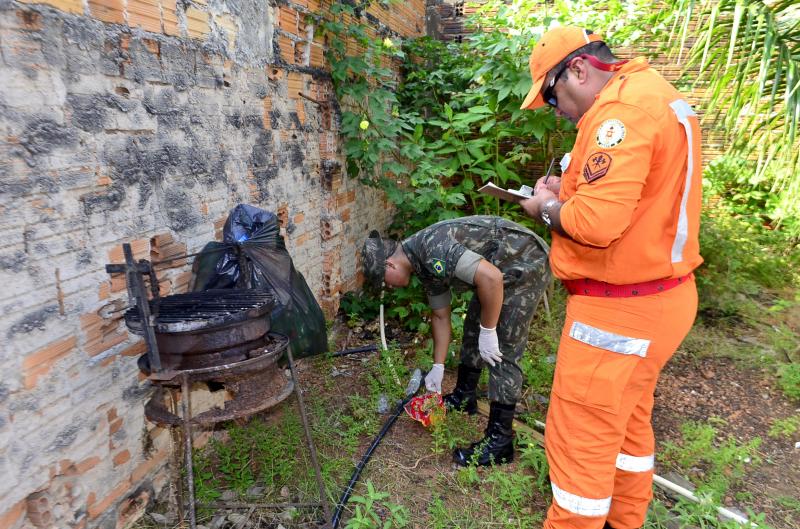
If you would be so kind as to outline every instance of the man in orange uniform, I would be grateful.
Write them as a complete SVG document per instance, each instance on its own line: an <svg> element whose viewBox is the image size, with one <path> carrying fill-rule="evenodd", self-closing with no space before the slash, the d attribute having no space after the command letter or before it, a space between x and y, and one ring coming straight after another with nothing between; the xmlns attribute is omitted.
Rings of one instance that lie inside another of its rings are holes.
<svg viewBox="0 0 800 529"><path fill-rule="evenodd" d="M651 424L654 390L660 371L687 334L696 316L697 294L692 272L701 262L698 239L701 198L701 153L698 120L688 103L642 58L626 61L617 60L599 36L579 27L560 27L547 32L535 46L529 59L533 86L521 108L530 110L550 104L558 114L576 123L578 131L574 148L562 161L562 177L538 180L534 197L520 203L527 214L549 226L552 232L551 269L569 291L566 319L561 338L547 420L546 447L554 499L544 524L544 529L634 529L642 527L651 498L655 443Z"/></svg>

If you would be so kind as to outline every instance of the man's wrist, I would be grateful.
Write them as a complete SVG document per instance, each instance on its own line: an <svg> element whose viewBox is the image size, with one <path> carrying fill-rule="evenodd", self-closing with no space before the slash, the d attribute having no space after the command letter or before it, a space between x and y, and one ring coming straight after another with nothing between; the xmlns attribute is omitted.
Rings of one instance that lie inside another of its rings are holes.
<svg viewBox="0 0 800 529"><path fill-rule="evenodd" d="M553 223L552 214L552 209L556 204L560 204L560 202L557 198L553 197L546 200L541 206L540 211L539 217L542 222L549 227L552 227Z"/></svg>

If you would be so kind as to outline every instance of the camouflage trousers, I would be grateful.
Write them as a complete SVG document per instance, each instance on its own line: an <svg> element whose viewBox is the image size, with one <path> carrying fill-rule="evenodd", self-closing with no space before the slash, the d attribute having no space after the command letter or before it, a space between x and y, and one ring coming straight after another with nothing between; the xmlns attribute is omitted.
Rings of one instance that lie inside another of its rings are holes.
<svg viewBox="0 0 800 529"><path fill-rule="evenodd" d="M515 404L520 397L523 380L520 362L526 348L530 325L537 306L550 280L551 274L549 266L547 245L539 238L519 232L503 231L494 255L487 259L503 272L504 299L497 327L497 331L500 350L503 355L503 361L493 367L487 365L479 355L478 342L481 306L477 294L472 297L465 319L460 362L470 367L480 369L486 365L489 369L489 400L503 404Z"/></svg>

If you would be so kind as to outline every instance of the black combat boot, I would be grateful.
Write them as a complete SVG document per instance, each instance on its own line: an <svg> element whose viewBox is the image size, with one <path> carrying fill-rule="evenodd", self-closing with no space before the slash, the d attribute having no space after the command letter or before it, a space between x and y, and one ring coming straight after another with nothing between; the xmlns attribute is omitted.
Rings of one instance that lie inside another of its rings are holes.
<svg viewBox="0 0 800 529"><path fill-rule="evenodd" d="M469 367L462 363L458 368L457 380L455 388L452 393L445 395L443 399L444 403L448 410L459 410L471 415L477 413L477 399L476 392L478 383L481 373L481 369Z"/></svg>
<svg viewBox="0 0 800 529"><path fill-rule="evenodd" d="M486 429L484 438L474 443L469 448L458 448L453 452L454 461L461 466L467 466L474 460L478 465L483 466L494 464L510 463L514 458L513 435L513 420L515 408L514 404L509 405L492 402L490 406L490 412L488 425Z"/></svg>

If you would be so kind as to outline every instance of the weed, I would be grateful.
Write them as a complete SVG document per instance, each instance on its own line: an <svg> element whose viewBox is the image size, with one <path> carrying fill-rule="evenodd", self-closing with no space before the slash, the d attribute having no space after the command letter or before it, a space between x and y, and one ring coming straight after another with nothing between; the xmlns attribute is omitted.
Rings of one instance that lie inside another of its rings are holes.
<svg viewBox="0 0 800 529"><path fill-rule="evenodd" d="M789 496L782 496L777 498L778 503L782 506L799 514L800 514L800 498Z"/></svg>
<svg viewBox="0 0 800 529"><path fill-rule="evenodd" d="M458 446L463 446L469 443L475 435L477 428L477 421L471 419L467 414L457 411L451 411L446 413L443 420L436 423L431 427L432 441L432 451L435 453L442 453L453 449Z"/></svg>
<svg viewBox="0 0 800 529"><path fill-rule="evenodd" d="M471 512L467 512L463 509L448 509L444 501L440 498L434 498L430 503L428 507L428 512L429 516L428 525L431 529L451 529L455 528L464 529L478 529L480 526L479 522Z"/></svg>
<svg viewBox="0 0 800 529"><path fill-rule="evenodd" d="M780 367L778 371L779 377L779 386L786 396L795 400L800 400L800 364L785 364Z"/></svg>
<svg viewBox="0 0 800 529"><path fill-rule="evenodd" d="M220 485L214 474L212 465L209 456L201 450L195 450L193 456L193 471L195 487L195 497L198 504L206 504L214 501L221 496Z"/></svg>
<svg viewBox="0 0 800 529"><path fill-rule="evenodd" d="M549 474L549 466L544 449L530 439L523 433L518 433L518 437L517 442L520 448L520 453L519 462L521 467L529 469L534 473L533 481L540 492L544 493L548 492Z"/></svg>
<svg viewBox="0 0 800 529"><path fill-rule="evenodd" d="M365 496L352 496L349 501L355 504L355 509L352 517L347 521L346 529L388 529L405 527L408 523L409 517L408 510L403 506L386 501L390 495L386 492L377 491L369 479L366 483L367 489Z"/></svg>
<svg viewBox="0 0 800 529"><path fill-rule="evenodd" d="M526 519L531 517L525 508L532 498L532 485L535 479L530 476L520 473L508 473L506 467L492 467L483 481L481 488L481 494L486 504L506 514L508 518Z"/></svg>
<svg viewBox="0 0 800 529"><path fill-rule="evenodd" d="M800 430L800 413L783 419L777 419L773 421L768 434L771 437L791 437Z"/></svg>
<svg viewBox="0 0 800 529"><path fill-rule="evenodd" d="M761 438L755 438L743 444L731 437L721 442L717 442L717 429L711 424L706 424L690 421L681 426L683 440L678 444L670 442L665 443L662 455L663 460L672 462L685 471L699 466L704 469L703 479L699 486L699 490L709 492L713 498L719 498L736 482L742 478L747 464L758 464L760 460L757 455L757 450L761 443ZM712 418L710 422L725 423L720 419Z"/></svg>

